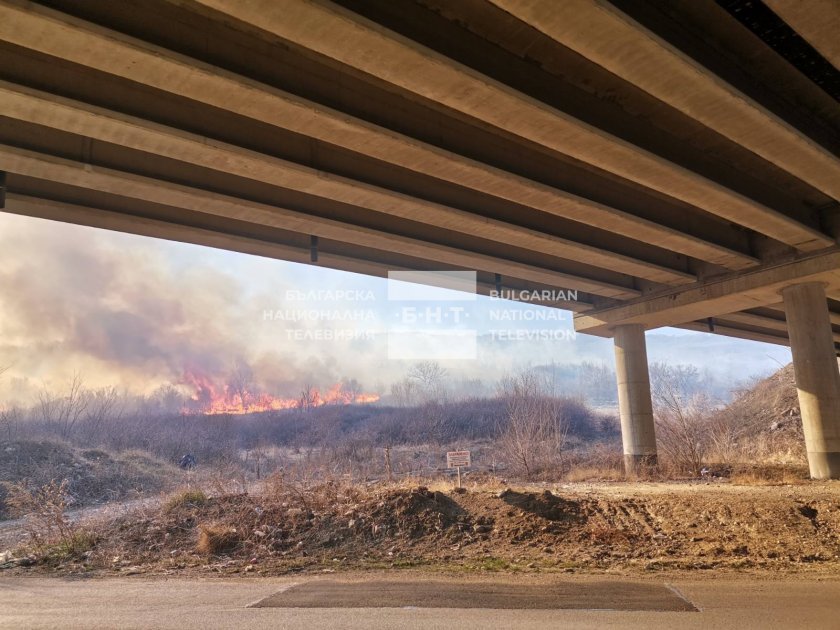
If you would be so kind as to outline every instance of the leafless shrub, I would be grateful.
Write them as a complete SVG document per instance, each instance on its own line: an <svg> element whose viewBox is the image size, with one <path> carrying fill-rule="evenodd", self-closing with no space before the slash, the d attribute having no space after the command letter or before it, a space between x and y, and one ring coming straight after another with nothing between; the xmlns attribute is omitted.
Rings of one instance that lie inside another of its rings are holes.
<svg viewBox="0 0 840 630"><path fill-rule="evenodd" d="M106 387L95 390L84 391L81 395L85 400L82 428L83 439L89 443L94 441L102 432L106 424L119 425L125 410L126 398L125 394L115 387Z"/></svg>
<svg viewBox="0 0 840 630"><path fill-rule="evenodd" d="M0 435L4 440L12 441L18 437L21 427L21 422L23 415L23 411L17 407L12 407L7 409L0 409Z"/></svg>
<svg viewBox="0 0 840 630"><path fill-rule="evenodd" d="M66 392L62 395L54 396L45 389L39 394L39 403L40 411L43 421L64 439L70 437L79 422L83 417L90 401L85 391L83 378L79 372L75 372L68 384Z"/></svg>
<svg viewBox="0 0 840 630"><path fill-rule="evenodd" d="M24 519L26 529L34 546L41 547L58 542L66 542L71 540L77 528L71 523L66 514L69 481L65 479L61 481L53 480L41 487L29 488L23 483L12 483L7 485L8 494L6 501L12 514Z"/></svg>
<svg viewBox="0 0 840 630"><path fill-rule="evenodd" d="M514 469L529 479L539 472L551 466L560 466L569 424L561 412L561 400L553 396L546 379L532 370L526 370L516 375L503 379L498 394L505 401L506 413L505 422L500 431L499 442L500 449L505 453Z"/></svg>
<svg viewBox="0 0 840 630"><path fill-rule="evenodd" d="M693 386L693 380L696 376L696 369L689 366L670 366L662 364L653 364L651 368L652 394L655 410L657 440L659 449L677 470L699 476L702 465L709 446L709 419L712 409L712 403L705 394L696 390Z"/></svg>

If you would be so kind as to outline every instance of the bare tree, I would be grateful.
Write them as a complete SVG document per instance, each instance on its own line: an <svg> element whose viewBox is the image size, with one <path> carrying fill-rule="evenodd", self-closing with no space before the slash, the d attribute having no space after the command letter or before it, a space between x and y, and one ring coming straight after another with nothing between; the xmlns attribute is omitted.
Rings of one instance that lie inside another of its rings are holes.
<svg viewBox="0 0 840 630"><path fill-rule="evenodd" d="M429 361L415 363L408 372L408 379L416 383L420 394L424 403L433 400L439 402L443 402L446 398L446 383L448 376L448 371L438 363Z"/></svg>
<svg viewBox="0 0 840 630"><path fill-rule="evenodd" d="M692 366L677 365L671 366L660 363L651 364L651 383L655 414L657 439L659 447L677 468L699 476L703 461L709 446L709 418L712 407L709 397L697 387L698 371Z"/></svg>
<svg viewBox="0 0 840 630"><path fill-rule="evenodd" d="M363 392L362 386L357 379L353 378L346 379L341 382L341 391L346 402L350 403L354 403Z"/></svg>
<svg viewBox="0 0 840 630"><path fill-rule="evenodd" d="M23 413L21 409L17 407L13 407L0 410L0 435L11 442L17 435Z"/></svg>
<svg viewBox="0 0 840 630"><path fill-rule="evenodd" d="M423 415L423 424L426 428L427 435L436 443L441 445L447 442L452 436L451 420L446 408L448 371L438 363L429 361L415 363L408 372L407 381L414 383L421 407L421 411Z"/></svg>
<svg viewBox="0 0 840 630"><path fill-rule="evenodd" d="M85 393L87 401L83 432L87 441L93 440L96 436L101 435L106 420L114 424L118 423L123 415L126 403L126 395L115 387L107 387Z"/></svg>
<svg viewBox="0 0 840 630"><path fill-rule="evenodd" d="M500 430L499 446L514 468L529 478L548 467L560 465L568 431L568 423L561 413L561 400L555 396L545 378L530 368L502 380L499 387L499 395L505 402L506 414L504 423Z"/></svg>
<svg viewBox="0 0 840 630"><path fill-rule="evenodd" d="M253 470L257 480L261 480L263 476L265 466L268 455L269 449L263 439L259 438L248 448L244 449L244 457L246 466L249 462L253 462Z"/></svg>
<svg viewBox="0 0 840 630"><path fill-rule="evenodd" d="M615 372L604 363L582 362L578 369L578 380L577 389L585 399L593 403L610 403L615 401L616 395L616 379Z"/></svg>
<svg viewBox="0 0 840 630"><path fill-rule="evenodd" d="M10 408L0 408L0 434L4 434L7 440L12 440L16 430L21 414L21 410L15 407ZM10 366L6 366L4 367L0 367L0 377L8 370Z"/></svg>
<svg viewBox="0 0 840 630"><path fill-rule="evenodd" d="M298 408L303 411L306 411L318 405L318 391L313 385L308 383L303 386L298 402Z"/></svg>
<svg viewBox="0 0 840 630"><path fill-rule="evenodd" d="M401 381L394 383L391 387L391 394L394 399L396 405L400 407L410 407L415 403L417 386L416 382L408 378L406 378Z"/></svg>
<svg viewBox="0 0 840 630"><path fill-rule="evenodd" d="M246 411L253 402L254 380L253 372L248 364L243 361L238 360L235 365L228 380L228 392L230 397L234 398L238 398L240 403Z"/></svg>
<svg viewBox="0 0 840 630"><path fill-rule="evenodd" d="M42 418L46 425L65 439L70 437L79 421L84 415L89 403L89 398L85 389L83 378L79 372L74 372L64 396L53 397L44 387L39 394L39 406Z"/></svg>

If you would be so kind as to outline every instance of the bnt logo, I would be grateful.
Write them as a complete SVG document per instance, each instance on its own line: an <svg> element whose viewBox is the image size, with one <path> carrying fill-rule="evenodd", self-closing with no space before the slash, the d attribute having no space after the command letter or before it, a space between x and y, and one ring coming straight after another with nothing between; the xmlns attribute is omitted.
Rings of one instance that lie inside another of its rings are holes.
<svg viewBox="0 0 840 630"><path fill-rule="evenodd" d="M473 309L476 298L476 271L393 271L388 273L388 359L420 360L477 359L477 331L473 328L474 314Z"/></svg>

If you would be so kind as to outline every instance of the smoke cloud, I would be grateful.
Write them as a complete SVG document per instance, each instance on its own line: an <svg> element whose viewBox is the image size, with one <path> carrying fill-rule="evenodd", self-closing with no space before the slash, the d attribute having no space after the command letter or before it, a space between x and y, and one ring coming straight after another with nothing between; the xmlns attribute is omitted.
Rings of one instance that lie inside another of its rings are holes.
<svg viewBox="0 0 840 630"><path fill-rule="evenodd" d="M325 389L344 379L355 379L368 391L386 395L391 384L403 378L413 362L388 359L387 342L387 293L385 280L165 241L0 213L0 369L8 368L0 378L0 406L29 403L43 387L58 392L78 372L89 387L116 385L138 393L147 393L164 384L180 384L189 394L189 384L197 378L224 386L232 376L247 373L254 390L274 396L295 397L307 385ZM505 374L527 366L588 361L612 364L611 340L581 335L550 343L538 338L512 342L489 338L486 330L480 330L477 359L443 362L450 375L452 389L492 394L494 381ZM767 373L790 360L787 348L709 335L673 335L648 334L649 360L693 364L735 384L751 375ZM374 302L329 299L329 293L351 289L376 293ZM499 305L520 308L500 301L481 301L478 316ZM314 290L328 294L323 300L299 294ZM549 325L571 331L571 320ZM329 315L350 314L349 320Z"/></svg>
<svg viewBox="0 0 840 630"><path fill-rule="evenodd" d="M194 373L221 382L241 366L247 366L259 390L294 396L303 384L324 386L349 376L372 375L356 343L352 374L339 358L347 349L334 344L322 344L305 353L284 334L286 322L264 321L263 311L281 309L284 291L295 284L295 265L245 257L203 248L0 213L0 369L8 367L0 384L2 397L21 403L42 387L59 388L76 373L82 373L87 386L121 385L133 391L149 391L160 385L184 383L185 373Z"/></svg>

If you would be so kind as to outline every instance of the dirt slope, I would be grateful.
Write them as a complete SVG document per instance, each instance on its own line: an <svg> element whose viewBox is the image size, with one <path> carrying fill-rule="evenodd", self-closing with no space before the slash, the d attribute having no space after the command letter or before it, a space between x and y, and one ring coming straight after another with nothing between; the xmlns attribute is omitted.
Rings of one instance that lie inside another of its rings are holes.
<svg viewBox="0 0 840 630"><path fill-rule="evenodd" d="M142 452L109 453L99 449L80 449L58 441L19 440L0 442L0 520L13 517L5 507L5 491L10 483L23 483L31 487L39 487L53 480L68 480L69 504L73 508L134 497L172 487L173 482L181 480L177 468Z"/></svg>

